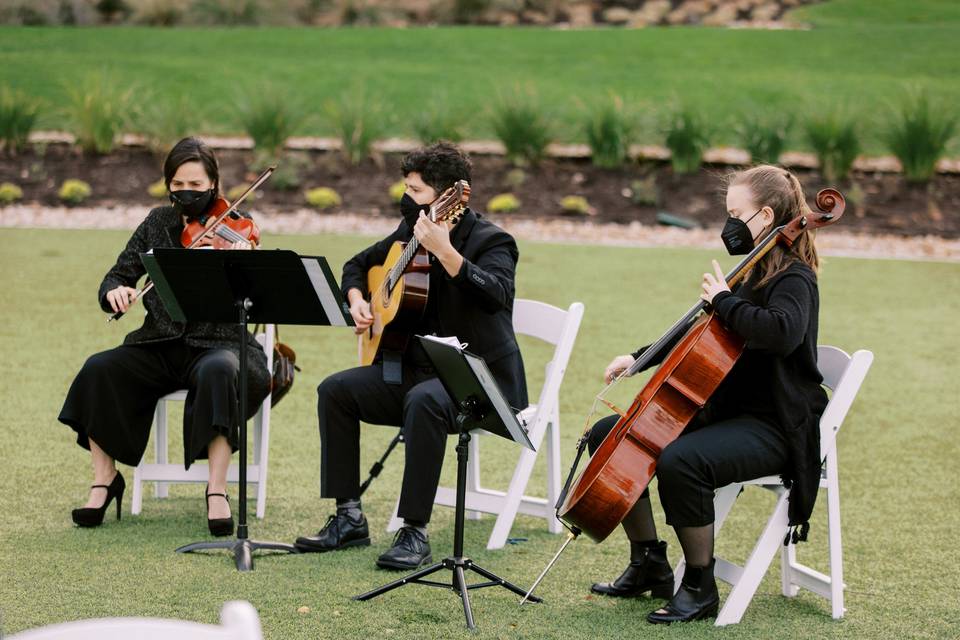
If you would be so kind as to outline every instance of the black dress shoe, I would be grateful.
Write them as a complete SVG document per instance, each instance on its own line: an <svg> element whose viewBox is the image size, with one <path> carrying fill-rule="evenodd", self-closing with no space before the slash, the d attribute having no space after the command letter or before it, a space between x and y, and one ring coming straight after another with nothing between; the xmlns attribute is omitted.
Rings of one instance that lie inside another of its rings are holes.
<svg viewBox="0 0 960 640"><path fill-rule="evenodd" d="M116 499L116 519L120 521L121 515L122 498L125 488L125 481L121 473L117 471L110 485L92 485L92 488L101 488L106 490L106 496L103 504L97 508L80 508L72 510L72 519L75 524L81 527L96 527L101 525L111 500Z"/></svg>
<svg viewBox="0 0 960 640"><path fill-rule="evenodd" d="M370 542L367 519L361 514L359 520L353 520L346 515L338 513L330 516L322 529L314 536L297 537L294 545L300 552L325 552L358 546L368 546Z"/></svg>
<svg viewBox="0 0 960 640"><path fill-rule="evenodd" d="M685 622L716 617L719 606L719 596L714 575L714 560L706 567L695 567L687 566L679 589L670 601L660 610L652 612L647 617L648 622L655 624L668 624L674 622Z"/></svg>
<svg viewBox="0 0 960 640"><path fill-rule="evenodd" d="M612 582L594 583L591 587L591 591L598 594L616 597L636 597L648 592L655 598L670 598L674 591L674 576L666 555L666 542L660 541L654 546L649 546L636 542L631 542L631 562L620 576Z"/></svg>
<svg viewBox="0 0 960 640"><path fill-rule="evenodd" d="M376 563L380 568L399 570L412 570L432 562L431 549L426 535L412 527L403 526L397 533L391 548L378 557Z"/></svg>

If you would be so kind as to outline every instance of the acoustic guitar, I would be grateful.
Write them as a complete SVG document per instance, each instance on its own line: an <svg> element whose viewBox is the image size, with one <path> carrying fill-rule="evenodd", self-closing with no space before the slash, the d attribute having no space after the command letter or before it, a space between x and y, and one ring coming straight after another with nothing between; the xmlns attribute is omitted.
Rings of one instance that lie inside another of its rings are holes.
<svg viewBox="0 0 960 640"><path fill-rule="evenodd" d="M430 263L427 251L421 247L415 236L408 242L394 242L383 264L371 268L367 273L368 294L373 322L366 332L360 334L359 345L360 364L371 365L381 350L403 352L423 315L428 300ZM470 194L470 185L462 179L441 194L430 206L429 218L436 223L445 222L457 224L464 213Z"/></svg>

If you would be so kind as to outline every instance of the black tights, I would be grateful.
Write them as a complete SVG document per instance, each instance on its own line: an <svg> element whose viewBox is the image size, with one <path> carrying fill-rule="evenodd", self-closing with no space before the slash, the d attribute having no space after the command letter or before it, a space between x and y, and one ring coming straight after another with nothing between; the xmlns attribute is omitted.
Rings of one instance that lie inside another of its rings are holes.
<svg viewBox="0 0 960 640"><path fill-rule="evenodd" d="M694 567L705 567L709 565L714 555L714 530L713 523L695 527L673 527L680 543L687 565ZM658 539L648 490L645 490L641 497L629 512L621 523L628 539L632 542L654 541Z"/></svg>

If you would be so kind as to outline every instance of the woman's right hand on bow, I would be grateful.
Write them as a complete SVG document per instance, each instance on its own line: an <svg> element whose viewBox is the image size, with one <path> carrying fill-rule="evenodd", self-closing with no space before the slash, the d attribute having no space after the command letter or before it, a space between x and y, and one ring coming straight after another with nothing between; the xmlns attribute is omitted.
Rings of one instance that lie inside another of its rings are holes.
<svg viewBox="0 0 960 640"><path fill-rule="evenodd" d="M121 285L107 292L106 297L114 312L126 312L136 295L136 289Z"/></svg>

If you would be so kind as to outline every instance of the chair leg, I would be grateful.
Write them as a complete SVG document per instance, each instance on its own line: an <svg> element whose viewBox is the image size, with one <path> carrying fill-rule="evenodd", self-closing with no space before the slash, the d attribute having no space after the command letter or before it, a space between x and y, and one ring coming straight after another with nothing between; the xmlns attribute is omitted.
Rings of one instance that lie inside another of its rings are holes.
<svg viewBox="0 0 960 640"><path fill-rule="evenodd" d="M536 452L523 448L520 453L518 462L515 468L513 476L506 492L495 524L487 545L487 549L498 549L504 546L516 517L520 504L523 498L523 494L532 473L534 463L536 459Z"/></svg>
<svg viewBox="0 0 960 640"><path fill-rule="evenodd" d="M480 470L480 448L479 443L480 437L478 433L474 433L469 442L469 452L467 470L466 489L468 493L481 491ZM480 520L483 512L466 510L465 513L465 518L471 520Z"/></svg>
<svg viewBox="0 0 960 640"><path fill-rule="evenodd" d="M836 457L836 449L827 456L826 464L827 474L828 531L829 539L830 581L832 618L837 619L842 618L845 612L844 603L844 591L840 508L838 476L838 465Z"/></svg>
<svg viewBox="0 0 960 640"><path fill-rule="evenodd" d="M254 445L255 453L254 460L258 470L256 517L263 520L265 514L268 466L269 448L269 440L270 398L268 397L264 402L254 420Z"/></svg>
<svg viewBox="0 0 960 640"><path fill-rule="evenodd" d="M559 407L559 399L555 399L554 410L549 418L549 422L547 426L547 495L548 507L553 508L559 499L561 488L560 434ZM548 530L553 534L563 533L563 526L555 516L548 517Z"/></svg>
<svg viewBox="0 0 960 640"><path fill-rule="evenodd" d="M782 541L787 528L787 513L788 505L786 489L780 491L776 506L764 530L744 566L742 574L730 593L716 620L716 626L738 623L754 595Z"/></svg>
<svg viewBox="0 0 960 640"><path fill-rule="evenodd" d="M799 591L799 587L794 581L794 568L797 564L796 555L796 549L795 545L792 544L781 547L781 586L782 594L786 597L794 597L798 595Z"/></svg>
<svg viewBox="0 0 960 640"><path fill-rule="evenodd" d="M158 401L155 413L155 429L154 434L155 440L156 464L168 464L168 439L167 426L168 422L167 403L165 400ZM169 489L169 484L166 482L157 482L155 486L155 496L158 498L164 498L168 497Z"/></svg>
<svg viewBox="0 0 960 640"><path fill-rule="evenodd" d="M142 475L142 465L144 464L144 460L142 459L134 471L131 505L131 515L140 515L142 508L142 488L143 484Z"/></svg>

